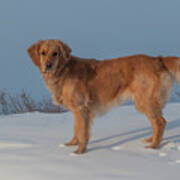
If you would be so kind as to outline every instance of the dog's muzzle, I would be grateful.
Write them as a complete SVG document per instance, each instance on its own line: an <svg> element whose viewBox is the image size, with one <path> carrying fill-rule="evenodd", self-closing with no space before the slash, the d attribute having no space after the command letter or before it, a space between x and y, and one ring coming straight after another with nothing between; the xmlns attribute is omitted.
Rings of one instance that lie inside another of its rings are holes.
<svg viewBox="0 0 180 180"><path fill-rule="evenodd" d="M51 69L52 67L52 63L47 63L46 66L46 71Z"/></svg>

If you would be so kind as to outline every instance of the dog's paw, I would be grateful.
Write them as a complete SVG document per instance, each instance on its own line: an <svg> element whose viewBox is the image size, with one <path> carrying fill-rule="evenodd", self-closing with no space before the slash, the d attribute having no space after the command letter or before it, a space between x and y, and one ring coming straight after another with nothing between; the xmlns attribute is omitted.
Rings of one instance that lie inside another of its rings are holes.
<svg viewBox="0 0 180 180"><path fill-rule="evenodd" d="M72 140L71 141L64 144L66 146L74 146L78 144L78 142L75 138L75 141L74 139Z"/></svg>
<svg viewBox="0 0 180 180"><path fill-rule="evenodd" d="M86 147L84 146L81 147L81 146L76 149L78 150L76 150L72 153L78 154L82 154L86 152Z"/></svg>
<svg viewBox="0 0 180 180"><path fill-rule="evenodd" d="M143 139L142 140L143 143L152 143L152 139L153 141L152 137L151 135L151 137Z"/></svg>
<svg viewBox="0 0 180 180"><path fill-rule="evenodd" d="M159 145L155 144L151 144L146 146L145 147L145 148L150 149L159 149Z"/></svg>

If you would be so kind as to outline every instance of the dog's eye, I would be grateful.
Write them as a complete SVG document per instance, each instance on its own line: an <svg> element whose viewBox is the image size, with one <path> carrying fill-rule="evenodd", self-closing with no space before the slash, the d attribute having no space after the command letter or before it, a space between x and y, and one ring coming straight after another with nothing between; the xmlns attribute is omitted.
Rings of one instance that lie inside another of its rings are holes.
<svg viewBox="0 0 180 180"><path fill-rule="evenodd" d="M53 55L54 57L58 55L57 52L54 52Z"/></svg>
<svg viewBox="0 0 180 180"><path fill-rule="evenodd" d="M45 56L46 53L43 51L42 50L41 55Z"/></svg>

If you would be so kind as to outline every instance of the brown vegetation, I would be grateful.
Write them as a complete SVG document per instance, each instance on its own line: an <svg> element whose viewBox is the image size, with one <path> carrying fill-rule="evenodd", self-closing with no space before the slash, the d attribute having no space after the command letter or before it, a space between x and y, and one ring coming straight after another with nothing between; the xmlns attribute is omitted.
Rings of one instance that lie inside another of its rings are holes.
<svg viewBox="0 0 180 180"><path fill-rule="evenodd" d="M63 112L66 110L62 108L54 105L53 105L50 98L43 97L42 99L38 101L32 98L28 93L23 90L21 93L14 95L9 94L4 91L0 91L0 114L6 115L8 114L12 114L21 113L38 111L41 112L54 113Z"/></svg>

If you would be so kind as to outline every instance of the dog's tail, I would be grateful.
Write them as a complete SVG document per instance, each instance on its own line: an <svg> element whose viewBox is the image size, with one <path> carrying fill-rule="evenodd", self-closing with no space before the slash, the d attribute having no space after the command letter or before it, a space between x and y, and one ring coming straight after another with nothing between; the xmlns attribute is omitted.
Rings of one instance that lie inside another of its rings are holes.
<svg viewBox="0 0 180 180"><path fill-rule="evenodd" d="M175 56L170 56L166 57L159 57L162 62L164 66L167 70L172 76L174 80L176 80L179 84L180 82L180 58Z"/></svg>

